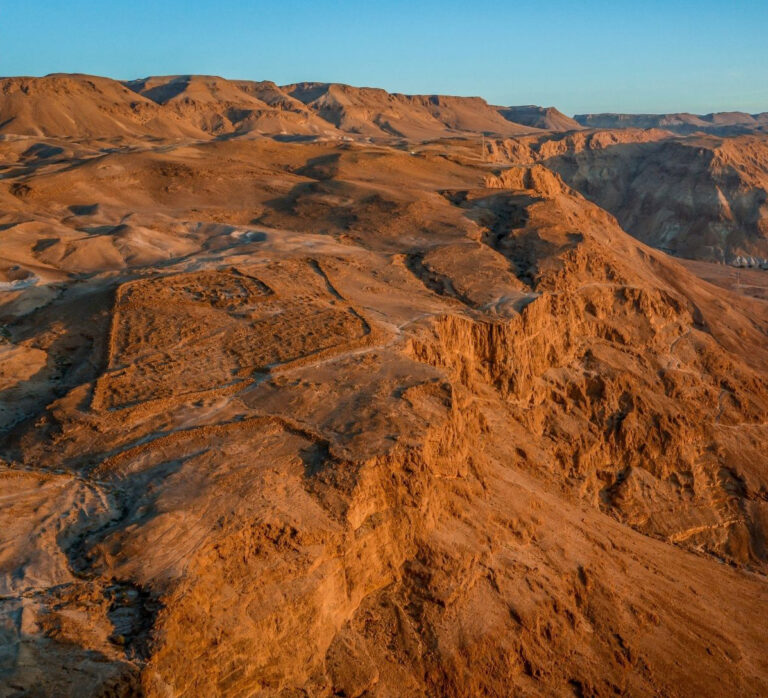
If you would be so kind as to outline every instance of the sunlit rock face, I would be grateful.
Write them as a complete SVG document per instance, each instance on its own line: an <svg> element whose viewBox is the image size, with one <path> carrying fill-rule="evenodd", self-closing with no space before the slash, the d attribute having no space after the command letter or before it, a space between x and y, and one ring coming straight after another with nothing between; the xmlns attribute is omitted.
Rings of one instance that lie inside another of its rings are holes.
<svg viewBox="0 0 768 698"><path fill-rule="evenodd" d="M763 695L768 693L768 547L768 314L762 253L765 163L762 136L681 136L662 129L578 130L550 109L493 107L478 99L412 97L311 82L286 87L190 76L119 83L101 78L59 77L0 81L0 483L0 695L254 696Z"/></svg>

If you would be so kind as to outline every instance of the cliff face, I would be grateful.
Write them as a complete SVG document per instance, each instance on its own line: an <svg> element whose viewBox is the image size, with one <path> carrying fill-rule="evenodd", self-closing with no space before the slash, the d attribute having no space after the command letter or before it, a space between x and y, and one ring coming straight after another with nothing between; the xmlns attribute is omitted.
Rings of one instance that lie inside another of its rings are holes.
<svg viewBox="0 0 768 698"><path fill-rule="evenodd" d="M60 695L466 696L471 695L761 695L767 692L768 465L764 448L768 419L768 305L709 284L623 231L616 218L578 193L580 163L628 148L669 149L683 169L693 166L664 133L579 134L488 142L484 160L478 142L449 141L396 147L363 143L201 140L102 149L86 141L4 141L0 257L7 278L31 280L2 294L0 364L3 506L0 512L0 578L4 643L0 679L12 691ZM722 149L720 167L742 167ZM297 101L320 99L306 86Z"/></svg>
<svg viewBox="0 0 768 698"><path fill-rule="evenodd" d="M644 243L681 257L759 268L768 266L768 146L765 137L751 135L731 138L703 137L678 138L664 129L628 129L578 132L493 141L487 147L487 158L501 166L529 166L535 163L557 173L570 186L617 217L622 227Z"/></svg>
<svg viewBox="0 0 768 698"><path fill-rule="evenodd" d="M596 150L590 148L572 157L565 155L549 159L545 162L577 189L617 216L624 227L646 243L684 257L759 265L768 263L768 147L764 138L747 136L728 140L712 139L674 140Z"/></svg>

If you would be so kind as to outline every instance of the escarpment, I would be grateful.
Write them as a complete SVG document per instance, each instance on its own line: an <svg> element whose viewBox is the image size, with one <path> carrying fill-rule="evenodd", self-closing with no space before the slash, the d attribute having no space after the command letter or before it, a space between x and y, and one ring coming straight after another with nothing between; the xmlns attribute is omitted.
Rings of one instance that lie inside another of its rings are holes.
<svg viewBox="0 0 768 698"><path fill-rule="evenodd" d="M417 359L451 371L460 382L478 391L478 384L492 387L519 424L524 427L539 451L547 452L546 466L553 481L644 532L761 569L767 561L762 536L765 480L753 470L768 413L765 377L747 362L723 351L702 322L695 298L663 287L664 282L647 269L651 282L641 276L643 269L610 264L610 252L596 240L589 239L562 255L563 268L539 276L532 289L538 294L509 320L495 321L448 316L434 320L429 330L411 340L410 351ZM678 518L680 530L671 530L669 518ZM581 283L585 270L601 269L601 274L592 273ZM656 508L675 509L675 517Z"/></svg>
<svg viewBox="0 0 768 698"><path fill-rule="evenodd" d="M768 163L765 137L746 135L730 138L703 135L680 137L661 129L627 129L614 131L589 131L496 141L488 146L490 161L530 167L543 167L559 175L568 185L616 216L623 228L643 242L677 256L731 264L736 266L763 268L768 254L766 246ZM516 167L502 173L507 177L515 177Z"/></svg>
<svg viewBox="0 0 768 698"><path fill-rule="evenodd" d="M366 461L344 461L322 453L301 472L280 474L283 503L273 498L265 512L232 510L210 523L216 530L197 552L184 578L170 591L171 600L159 618L155 652L146 675L149 687L169 685L174 692L236 692L257 684L264 690L310 686L319 693L348 689L349 681L359 682L358 691L371 687L378 680L376 668L351 679L346 675L368 655L365 648L352 648L342 667L333 668L326 659L345 638L345 627L365 600L400 579L403 565L414 555L420 538L430 534L441 505L439 481L467 476L468 469L480 467L481 456L467 453L480 431L478 416L453 404L451 396L438 386L436 390L413 389L412 402L422 399L444 414L431 427L420 447L393 447L391 452ZM222 618L247 619L245 623L221 623ZM239 658L240 647L252 647L247 657ZM259 638L257 648L251 645L255 633ZM252 497L261 489L253 482ZM194 659L195 671L185 670ZM221 597L222 583L229 593Z"/></svg>
<svg viewBox="0 0 768 698"><path fill-rule="evenodd" d="M663 133L579 131L493 140L452 138L384 141L339 140L272 140L247 130L277 105L313 132L322 109L334 109L341 128L369 128L361 114L372 104L389 120L376 128L423 133L435 119L455 130L473 123L465 109L482 109L482 123L497 123L486 103L438 99L411 100L311 83L279 88L270 84L165 77L130 86L148 102L222 135L242 126L238 136L102 150L88 141L28 150L2 140L9 163L0 191L13 204L0 222L0 252L9 278L35 280L0 297L0 366L3 504L0 510L0 609L7 649L0 659L2 689L41 695L340 696L762 695L768 692L766 593L768 514L768 307L760 297L712 285L622 230L622 211L602 209L574 172L621 149L687 148ZM213 123L202 116L241 99L260 113ZM404 125L394 118L399 103L416 104L421 121Z"/></svg>

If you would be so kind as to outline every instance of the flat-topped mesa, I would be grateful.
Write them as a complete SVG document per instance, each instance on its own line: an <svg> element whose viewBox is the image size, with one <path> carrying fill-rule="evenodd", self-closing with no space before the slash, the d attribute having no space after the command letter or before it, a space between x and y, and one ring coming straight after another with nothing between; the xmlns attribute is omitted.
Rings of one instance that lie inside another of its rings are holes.
<svg viewBox="0 0 768 698"><path fill-rule="evenodd" d="M573 117L582 126L590 128L661 128L671 130L681 134L704 132L722 135L731 135L753 131L768 131L768 113L750 114L743 112L716 112L703 115L687 113L643 114L609 113L578 114Z"/></svg>

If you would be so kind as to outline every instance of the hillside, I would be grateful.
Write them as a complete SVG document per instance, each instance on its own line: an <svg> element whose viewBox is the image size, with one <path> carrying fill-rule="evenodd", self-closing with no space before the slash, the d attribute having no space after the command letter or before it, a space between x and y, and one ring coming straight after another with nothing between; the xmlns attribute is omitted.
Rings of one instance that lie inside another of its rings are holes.
<svg viewBox="0 0 768 698"><path fill-rule="evenodd" d="M322 117L344 131L369 136L393 136L416 139L436 138L458 132L504 135L519 135L533 130L522 125L509 122L482 99L434 95L428 96L391 94L379 89L357 88L338 84L303 83L283 88L287 93L303 102Z"/></svg>
<svg viewBox="0 0 768 698"><path fill-rule="evenodd" d="M663 128L683 134L689 134L698 132L722 135L733 135L755 131L765 132L768 128L768 112L753 115L742 112L722 112L703 115L696 115L688 113L654 114L616 114L612 113L575 115L574 120L586 128Z"/></svg>
<svg viewBox="0 0 768 698"><path fill-rule="evenodd" d="M568 183L617 217L624 228L645 243L683 257L751 266L768 266L768 138L757 136L743 136L725 139L711 136L706 138L666 139L596 148L588 147L578 153L557 155L541 160L544 164L561 174Z"/></svg>
<svg viewBox="0 0 768 698"><path fill-rule="evenodd" d="M6 80L0 110L8 118L0 143L0 534L0 696L343 696L363 698L446 696L759 696L768 694L768 303L763 272L752 268L735 282L724 265L681 262L646 243L698 255L763 249L767 158L764 136L682 136L665 129L547 130L515 125L481 99L394 95L378 90L314 83L287 86L203 77L162 77L127 83L76 76Z"/></svg>
<svg viewBox="0 0 768 698"><path fill-rule="evenodd" d="M571 131L583 128L581 124L553 107L541 107L533 105L515 106L499 108L499 112L506 118L513 122L549 131Z"/></svg>
<svg viewBox="0 0 768 698"><path fill-rule="evenodd" d="M52 75L41 78L0 78L0 134L67 138L128 139L150 136L172 139L245 136L300 137L365 137L389 140L396 138L423 140L466 134L509 136L535 132L535 128L512 122L480 98L389 94L384 90L336 84L308 83L279 87L273 83L223 79L219 77L188 75L144 78L123 83L105 78L81 75Z"/></svg>
<svg viewBox="0 0 768 698"><path fill-rule="evenodd" d="M216 77L202 76L173 76L169 77L154 77L125 83L130 89L160 105L167 112L171 112L179 118L212 135L233 134L242 135L255 132L267 135L340 135L333 127L299 102L289 97L273 83L263 82L231 81Z"/></svg>
<svg viewBox="0 0 768 698"><path fill-rule="evenodd" d="M167 138L198 137L202 135L198 129L113 80L90 76L61 74L37 78L0 78L0 133L17 135L83 138L95 138L160 136Z"/></svg>

